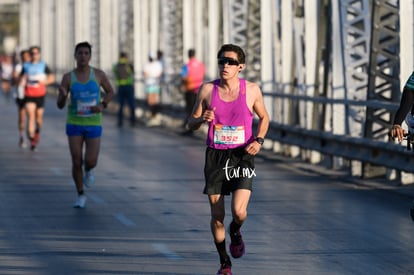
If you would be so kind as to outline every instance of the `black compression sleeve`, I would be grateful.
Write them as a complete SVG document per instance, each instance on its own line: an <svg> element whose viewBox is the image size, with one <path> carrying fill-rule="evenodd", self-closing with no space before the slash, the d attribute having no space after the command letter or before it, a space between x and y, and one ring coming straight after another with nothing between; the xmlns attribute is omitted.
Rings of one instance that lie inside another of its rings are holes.
<svg viewBox="0 0 414 275"><path fill-rule="evenodd" d="M400 103L400 105L396 113L394 120L394 124L396 124L401 125L401 124L404 120L406 116L413 106L414 100L414 90L404 88Z"/></svg>

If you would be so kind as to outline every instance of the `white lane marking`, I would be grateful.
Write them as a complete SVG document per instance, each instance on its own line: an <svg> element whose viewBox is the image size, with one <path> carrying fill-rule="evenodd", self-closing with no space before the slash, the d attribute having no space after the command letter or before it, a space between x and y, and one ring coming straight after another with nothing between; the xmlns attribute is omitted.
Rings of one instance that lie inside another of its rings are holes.
<svg viewBox="0 0 414 275"><path fill-rule="evenodd" d="M133 221L128 218L123 214L122 213L121 213L114 214L114 217L119 221L126 226L131 227L135 227L136 225Z"/></svg>
<svg viewBox="0 0 414 275"><path fill-rule="evenodd" d="M51 172L55 175L58 176L62 176L63 174L60 168L56 167L50 167Z"/></svg>
<svg viewBox="0 0 414 275"><path fill-rule="evenodd" d="M183 259L182 257L170 250L169 249L165 244L159 243L153 243L152 246L153 248L163 254L167 259L174 260L179 260Z"/></svg>
<svg viewBox="0 0 414 275"><path fill-rule="evenodd" d="M101 205L106 204L105 200L98 196L93 194L88 194L87 196L95 203Z"/></svg>

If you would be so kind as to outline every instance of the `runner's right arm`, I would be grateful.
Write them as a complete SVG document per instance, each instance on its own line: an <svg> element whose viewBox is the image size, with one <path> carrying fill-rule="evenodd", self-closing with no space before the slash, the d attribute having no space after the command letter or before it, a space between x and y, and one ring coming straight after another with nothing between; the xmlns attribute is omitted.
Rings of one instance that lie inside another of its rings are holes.
<svg viewBox="0 0 414 275"><path fill-rule="evenodd" d="M63 76L61 84L58 89L57 106L60 110L61 109L65 107L67 98L69 93L68 93L70 81L70 74L68 73Z"/></svg>

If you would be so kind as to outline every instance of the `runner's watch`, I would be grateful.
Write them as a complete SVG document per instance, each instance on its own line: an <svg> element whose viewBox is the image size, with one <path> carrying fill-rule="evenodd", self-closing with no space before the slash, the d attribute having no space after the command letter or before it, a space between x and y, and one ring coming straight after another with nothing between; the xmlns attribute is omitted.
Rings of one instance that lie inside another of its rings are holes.
<svg viewBox="0 0 414 275"><path fill-rule="evenodd" d="M264 139L260 137L256 137L255 141L256 141L261 145L263 145L264 141Z"/></svg>
<svg viewBox="0 0 414 275"><path fill-rule="evenodd" d="M104 109L108 108L107 107L107 103L105 101L101 101L102 106L103 104Z"/></svg>

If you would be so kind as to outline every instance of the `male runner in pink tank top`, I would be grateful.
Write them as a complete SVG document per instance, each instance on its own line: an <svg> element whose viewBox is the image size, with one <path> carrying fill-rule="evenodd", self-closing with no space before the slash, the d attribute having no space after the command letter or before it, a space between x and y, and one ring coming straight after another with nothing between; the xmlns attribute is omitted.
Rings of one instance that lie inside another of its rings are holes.
<svg viewBox="0 0 414 275"><path fill-rule="evenodd" d="M208 195L211 211L211 228L215 243L220 259L220 268L216 275L231 275L231 260L227 253L225 240L226 232L224 223L225 213L225 207L224 196L232 194L232 220L228 228L231 240L230 247L230 252L233 258L239 258L244 254L245 248L240 229L247 217L247 207L250 199L252 188L252 179L256 174L254 164L254 157L260 150L269 126L269 117L265 107L261 90L257 84L239 78L239 72L245 68L245 54L239 46L227 44L222 46L217 55L220 78L211 82L204 83L198 93L193 111L188 121L189 128L196 131L203 123L208 123L208 130L206 156L206 160L204 169L205 183L204 193ZM259 122L254 135L252 127L255 112L258 116Z"/></svg>

